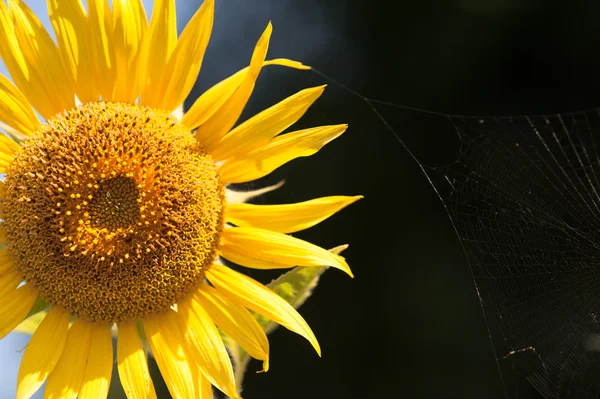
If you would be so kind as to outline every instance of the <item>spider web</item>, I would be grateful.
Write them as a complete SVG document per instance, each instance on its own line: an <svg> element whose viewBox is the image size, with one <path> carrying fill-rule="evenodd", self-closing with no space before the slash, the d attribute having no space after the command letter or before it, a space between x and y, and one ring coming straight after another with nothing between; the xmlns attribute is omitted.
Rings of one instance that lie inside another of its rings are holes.
<svg viewBox="0 0 600 399"><path fill-rule="evenodd" d="M548 115L500 117L472 117L431 112L368 98L316 71L340 87L361 98L422 169L447 210L467 258L495 354L505 396L510 397L502 370L507 363L519 374L524 375L543 396L549 398L598 397L600 393L600 216L600 109ZM447 124L455 133L456 157L443 166L427 166L398 135L383 111L389 109L417 113L423 119L435 119L435 124Z"/></svg>
<svg viewBox="0 0 600 399"><path fill-rule="evenodd" d="M598 231L600 159L593 137L600 127L599 113L594 111L549 116L481 119L453 118L453 122L461 144L458 160L450 165L429 169L444 177L448 186L438 190L451 217L466 253L485 314L498 325L503 335L508 354L516 368L524 372L535 387L547 397L597 396L600 391L600 368L597 364L598 346L596 342L600 328L598 323L600 275L597 271L600 252ZM442 185L444 181L435 180L434 188Z"/></svg>

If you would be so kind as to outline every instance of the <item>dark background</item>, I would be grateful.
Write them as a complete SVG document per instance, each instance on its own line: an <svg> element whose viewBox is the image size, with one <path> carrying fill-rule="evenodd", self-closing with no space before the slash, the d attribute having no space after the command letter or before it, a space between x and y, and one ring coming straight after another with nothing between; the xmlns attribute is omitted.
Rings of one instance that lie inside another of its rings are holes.
<svg viewBox="0 0 600 399"><path fill-rule="evenodd" d="M298 127L349 122L350 130L313 157L295 161L258 183L259 187L286 178L286 186L260 200L269 203L293 202L326 195L365 195L365 199L327 221L297 236L327 247L351 243L345 255L357 276L353 280L335 270L327 272L314 295L300 310L319 338L324 353L321 360L301 337L279 328L271 337L272 367L267 374L254 375L260 364L252 363L246 378L244 398L372 398L387 397L450 398L540 398L522 375L512 372L498 352L495 357L467 262L444 208L418 166L361 96L445 113L473 115L507 115L562 112L597 107L600 55L600 4L593 2L478 0L400 2L335 1L229 0L218 2L214 34L201 75L190 102L206 88L247 64L254 43L270 19L275 26L268 58L287 57L305 62L340 83L335 83L319 74L273 67L264 70L244 118L305 87L329 83L325 94L300 122ZM400 107L375 105L394 131L424 164L440 164L453 159L452 126L440 124L440 129L426 129L419 123L424 117L435 126L436 116ZM266 282L275 275L266 273L256 276Z"/></svg>

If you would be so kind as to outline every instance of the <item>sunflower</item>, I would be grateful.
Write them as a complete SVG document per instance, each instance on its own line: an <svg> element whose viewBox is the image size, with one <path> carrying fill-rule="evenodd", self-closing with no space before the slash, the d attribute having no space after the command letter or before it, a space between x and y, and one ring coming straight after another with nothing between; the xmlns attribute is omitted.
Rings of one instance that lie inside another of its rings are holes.
<svg viewBox="0 0 600 399"><path fill-rule="evenodd" d="M0 76L0 122L5 134L0 135L0 172L6 175L0 186L2 248L0 252L0 339L10 332L28 316L41 309L47 312L25 349L17 380L17 399L29 398L46 382L45 398L106 398L113 366L113 333L117 336L116 361L119 377L128 398L156 398L147 363L147 343L173 398L211 398L213 385L232 398L237 398L231 362L220 333L228 335L268 370L269 343L251 310L305 337L319 353L319 345L309 326L291 305L262 284L226 266L221 258L251 269L277 269L298 266L332 266L352 275L344 258L289 234L315 225L361 197L326 197L299 203L263 206L243 203L250 198L277 187L238 193L227 186L259 179L292 159L311 155L344 132L347 125L323 126L280 134L299 119L324 90L324 86L302 90L236 126L262 68L272 64L307 70L303 64L286 59L265 60L272 28L270 23L255 46L249 66L212 87L197 99L184 115L181 105L195 83L212 30L214 7L213 0L205 0L178 38L174 0L156 0L149 23L141 0L87 0L87 11L80 0L47 0L48 11L56 37L56 43L31 10L20 0L0 2L0 54L13 80Z"/></svg>

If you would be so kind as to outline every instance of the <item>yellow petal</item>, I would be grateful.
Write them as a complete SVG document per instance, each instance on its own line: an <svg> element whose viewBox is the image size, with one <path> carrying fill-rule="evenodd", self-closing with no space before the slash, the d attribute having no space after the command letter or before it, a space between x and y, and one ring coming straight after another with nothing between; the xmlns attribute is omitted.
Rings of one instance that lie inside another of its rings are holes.
<svg viewBox="0 0 600 399"><path fill-rule="evenodd" d="M78 399L88 399L107 398L112 373L113 359L112 339L111 324L107 323L92 323L91 339L89 347L89 353L86 364Z"/></svg>
<svg viewBox="0 0 600 399"><path fill-rule="evenodd" d="M113 38L115 79L113 91L111 98L112 101L133 102L137 99L139 92L138 70L147 68L139 63L140 50L142 46L142 41L148 26L147 19L143 5L140 0L114 0L113 5L114 27Z"/></svg>
<svg viewBox="0 0 600 399"><path fill-rule="evenodd" d="M204 282L194 295L194 299L191 304L193 308L201 307L208 313L217 326L238 343L251 356L257 359L263 360L263 371L268 371L269 343L265 333L254 317L243 307L231 301L222 295L215 289Z"/></svg>
<svg viewBox="0 0 600 399"><path fill-rule="evenodd" d="M8 272L10 271L14 271L15 269L12 256L9 250L3 249L5 250L0 250L0 276L2 276Z"/></svg>
<svg viewBox="0 0 600 399"><path fill-rule="evenodd" d="M194 382L196 378L189 362L188 354L184 350L184 343L185 337L179 327L177 319L177 314L173 310L169 310L164 313L160 314L144 319L144 329L152 351L162 375L170 392L174 399L188 399L194 397Z"/></svg>
<svg viewBox="0 0 600 399"><path fill-rule="evenodd" d="M364 197L360 196L349 197L347 196L330 196L293 204L277 205L231 204L227 205L226 216L226 221L238 226L244 226L257 227L283 233L291 233L306 229L315 225L328 218L345 207Z"/></svg>
<svg viewBox="0 0 600 399"><path fill-rule="evenodd" d="M199 387L198 391L199 399L213 399L213 396L212 385L208 379L203 375L201 374L198 383L199 381Z"/></svg>
<svg viewBox="0 0 600 399"><path fill-rule="evenodd" d="M246 67L233 75L216 84L201 95L187 112L182 119L183 124L192 130L202 125L214 115L227 101L245 79L250 67ZM276 65L305 70L311 68L298 62L286 59L275 59L263 62L263 66Z"/></svg>
<svg viewBox="0 0 600 399"><path fill-rule="evenodd" d="M283 58L279 58L270 60L264 62L263 67L265 66L272 65L276 65L288 67L301 70L309 70L312 68L309 66L305 65L300 62L287 59Z"/></svg>
<svg viewBox="0 0 600 399"><path fill-rule="evenodd" d="M216 160L224 160L233 157L243 155L255 148L265 145L268 141L299 120L313 103L320 97L324 90L325 86L321 86L303 90L252 117L232 130L224 136L211 152L212 157Z"/></svg>
<svg viewBox="0 0 600 399"><path fill-rule="evenodd" d="M12 160L15 153L19 151L20 147L15 141L0 132L0 173L6 173L7 168Z"/></svg>
<svg viewBox="0 0 600 399"><path fill-rule="evenodd" d="M26 97L38 111L44 116L51 112L47 109L53 106L46 101L41 82L37 76L32 72L26 62L16 35L14 25L5 2L0 2L0 37L3 37L0 41L0 55L10 74L17 87L23 92Z"/></svg>
<svg viewBox="0 0 600 399"><path fill-rule="evenodd" d="M268 230L250 227L236 227L234 228L224 228L222 235L221 243L219 250L223 257L244 266L262 269L281 268L300 266L331 266L339 269L352 276L352 272L343 258L309 242L284 234Z"/></svg>
<svg viewBox="0 0 600 399"><path fill-rule="evenodd" d="M147 105L144 99L149 96L149 92L155 88L159 82L163 73L168 73L166 68L169 59L175 47L177 40L177 34L175 4L175 0L155 0L149 27L144 36L140 55L139 86L143 105Z"/></svg>
<svg viewBox="0 0 600 399"><path fill-rule="evenodd" d="M207 272L207 277L220 293L241 305L250 309L268 318L294 332L306 338L320 355L321 351L317 340L309 326L299 313L287 302L265 286L256 281L225 266L215 264L210 267Z"/></svg>
<svg viewBox="0 0 600 399"><path fill-rule="evenodd" d="M23 280L21 273L17 270L13 269L0 276L0 301L7 295L12 294Z"/></svg>
<svg viewBox="0 0 600 399"><path fill-rule="evenodd" d="M55 308L51 308L34 333L30 341L25 350L19 371L17 382L17 399L28 399L41 387L48 376L54 369L62 354L65 344L67 336L69 321L69 314Z"/></svg>
<svg viewBox="0 0 600 399"><path fill-rule="evenodd" d="M12 29L12 33L19 43L18 55L23 58L22 64L16 68L14 64L9 70L13 79L32 105L36 108L41 115L47 118L66 108L70 108L74 104L73 89L73 82L66 73L61 61L58 50L54 42L35 14L21 0L10 0L8 4L13 26L7 29ZM8 60L7 65L12 64L12 60Z"/></svg>
<svg viewBox="0 0 600 399"><path fill-rule="evenodd" d="M217 329L207 312L190 297L178 304L178 319L180 324L180 328L184 333L189 350L193 362L199 366L204 376L214 385L231 398L238 398L236 391L232 366L228 354Z"/></svg>
<svg viewBox="0 0 600 399"><path fill-rule="evenodd" d="M229 261L239 265L256 269L261 269L265 270L272 269L285 269L295 267L289 265L272 261L265 260L261 260L246 256L233 248L228 248L225 253L221 250L220 255L225 258Z"/></svg>
<svg viewBox="0 0 600 399"><path fill-rule="evenodd" d="M90 349L90 345L92 333L92 323L87 322L77 318L68 331L67 338L63 352L56 366L48 378L45 390L44 399L76 399L82 383L83 376Z"/></svg>
<svg viewBox="0 0 600 399"><path fill-rule="evenodd" d="M147 88L141 95L141 103L150 107L172 111L181 105L191 90L199 73L207 45L209 41L213 25L214 9L214 0L205 0L183 31L170 58L158 84Z"/></svg>
<svg viewBox="0 0 600 399"><path fill-rule="evenodd" d="M114 83L113 51L111 37L108 36L112 34L112 16L108 0L87 0L88 10L89 30L94 72L94 77L97 89L102 98L107 101L111 100Z"/></svg>
<svg viewBox="0 0 600 399"><path fill-rule="evenodd" d="M37 290L30 284L25 284L20 287L0 297L1 298L0 313L0 339L4 337L14 329L19 323L23 321L31 309L38 296Z"/></svg>
<svg viewBox="0 0 600 399"><path fill-rule="evenodd" d="M0 121L13 128L24 135L29 136L33 134L39 127L40 123L33 109L23 94L4 76L0 74Z"/></svg>
<svg viewBox="0 0 600 399"><path fill-rule="evenodd" d="M317 127L289 133L276 137L263 147L255 150L239 158L233 158L224 162L219 168L219 172L225 183L238 183L251 181L265 176L284 164L296 158L309 156L319 151L322 147L341 135L346 129L348 125L333 125Z"/></svg>
<svg viewBox="0 0 600 399"><path fill-rule="evenodd" d="M39 312L32 314L31 313L34 309L36 305L34 303L34 307L29 311L30 315L12 330L14 331L12 332L24 334L31 337L33 335L48 312L48 309L39 311Z"/></svg>
<svg viewBox="0 0 600 399"><path fill-rule="evenodd" d="M256 81L264 63L273 26L269 23L267 27L257 43L253 53L248 71L245 75L243 80L223 105L201 126L196 130L196 138L208 152L212 152L215 148L217 143L233 126L236 122L241 114L253 90Z"/></svg>
<svg viewBox="0 0 600 399"><path fill-rule="evenodd" d="M30 78L29 71L27 64L20 49L19 43L15 34L14 25L10 14L6 2L0 2L0 27L2 40L0 42L0 50L2 54L2 59L10 73L10 74L13 79L17 79L23 83L27 82ZM24 85L24 87L34 89L29 85ZM32 86L35 82L31 82Z"/></svg>
<svg viewBox="0 0 600 399"><path fill-rule="evenodd" d="M60 55L66 70L74 82L77 96L82 103L97 101L99 96L95 86L92 46L89 40L89 26L87 16L81 0L47 0L49 18L55 31Z"/></svg>
<svg viewBox="0 0 600 399"><path fill-rule="evenodd" d="M137 328L134 322L124 322L119 324L118 329L117 360L120 380L128 399L156 399L156 395L148 367L146 355L139 338Z"/></svg>

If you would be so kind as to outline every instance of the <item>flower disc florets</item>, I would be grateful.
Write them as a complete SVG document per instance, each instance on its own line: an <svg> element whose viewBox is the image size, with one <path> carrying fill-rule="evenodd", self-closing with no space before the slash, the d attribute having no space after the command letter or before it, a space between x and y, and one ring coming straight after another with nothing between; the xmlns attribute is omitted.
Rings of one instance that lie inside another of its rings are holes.
<svg viewBox="0 0 600 399"><path fill-rule="evenodd" d="M223 188L219 181L213 161L196 143L189 131L166 113L137 105L99 102L87 104L55 116L24 144L7 171L3 204L3 225L8 246L25 280L38 288L41 296L51 304L62 308L79 317L93 321L117 321L138 319L165 309L174 304L203 279L205 269L213 262L223 222Z"/></svg>

